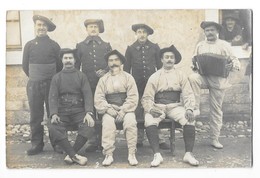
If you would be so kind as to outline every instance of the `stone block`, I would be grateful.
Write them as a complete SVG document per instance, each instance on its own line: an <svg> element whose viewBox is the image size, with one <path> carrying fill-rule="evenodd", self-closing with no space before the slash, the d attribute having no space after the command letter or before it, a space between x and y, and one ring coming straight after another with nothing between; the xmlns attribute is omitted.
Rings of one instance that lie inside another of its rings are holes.
<svg viewBox="0 0 260 178"><path fill-rule="evenodd" d="M6 84L7 88L20 87L26 87L28 80L28 78L26 77L7 77L6 80Z"/></svg>
<svg viewBox="0 0 260 178"><path fill-rule="evenodd" d="M25 78L27 77L25 73L23 72L22 65L8 65L6 68L6 77L16 78L17 77L21 77Z"/></svg>
<svg viewBox="0 0 260 178"><path fill-rule="evenodd" d="M11 111L19 110L23 110L23 101L6 101L6 110Z"/></svg>
<svg viewBox="0 0 260 178"><path fill-rule="evenodd" d="M22 101L27 100L27 96L26 89L25 87L16 87L12 88L6 88L6 101Z"/></svg>

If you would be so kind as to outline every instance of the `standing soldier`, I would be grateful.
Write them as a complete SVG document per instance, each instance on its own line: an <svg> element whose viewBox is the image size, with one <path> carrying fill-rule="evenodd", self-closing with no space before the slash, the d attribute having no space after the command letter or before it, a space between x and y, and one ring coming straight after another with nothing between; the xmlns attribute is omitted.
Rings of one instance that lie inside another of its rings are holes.
<svg viewBox="0 0 260 178"><path fill-rule="evenodd" d="M132 76L126 72L124 72L121 65L125 62L125 57L120 53L116 50L112 50L114 51L109 52L105 57L108 62L108 64L110 71L101 78L98 83L96 90L94 99L94 103L98 113L103 115L102 120L102 141L103 153L105 156L105 160L101 163L105 166L110 166L113 162L113 153L115 149L116 133L116 126L115 122L122 122L126 138L128 149L128 160L130 165L134 166L138 164L135 154L136 150L137 138L137 124L134 112L137 106L138 102L138 96L137 87L135 82Z"/></svg>
<svg viewBox="0 0 260 178"><path fill-rule="evenodd" d="M112 50L111 46L109 43L105 42L99 37L99 33L103 33L104 31L104 25L102 20L98 19L87 19L84 23L88 35L86 39L78 44L77 43L76 49L77 47L77 57L80 59L75 63L76 68L80 69L80 66L82 71L82 72L86 74L90 83L90 85L93 95L94 95L97 83L98 83L99 78L103 76L109 70L107 64L107 60L106 62L104 58L105 54ZM86 151L94 151L98 149L97 137L95 136L88 141Z"/></svg>
<svg viewBox="0 0 260 178"><path fill-rule="evenodd" d="M197 73L194 73L189 76L189 80L195 96L196 101L195 110L195 115L199 115L200 111L199 112L200 100L200 93L201 89L209 89L209 101L210 111L209 115L211 132L211 137L212 141L211 145L216 148L221 149L223 148L223 145L219 142L219 138L220 132L222 125L223 111L222 113L222 105L226 89L231 86L229 82L228 78L223 78L218 76L212 75L205 76L198 73L197 72L196 66L194 66L194 70ZM218 39L218 35L223 26L215 22L209 21L203 21L200 26L204 31L206 38L206 40L199 42L196 47L194 55L206 54L210 53L228 57L230 63L225 66L229 71L234 70L240 70L240 62L233 54L230 44L224 40Z"/></svg>
<svg viewBox="0 0 260 178"><path fill-rule="evenodd" d="M148 40L148 36L153 34L153 29L149 26L145 24L136 24L132 25L132 29L135 33L137 37L137 41L132 44L132 45L127 47L126 53L125 55L127 60L123 67L125 71L132 74L135 80L137 85L140 98L143 96L144 89L149 78L154 72L162 67L162 63L160 59L160 49L158 45L153 43ZM144 112L140 102L140 100L138 106L135 112L136 114L137 120L144 120ZM138 129L138 138L137 147L142 147L144 138L144 129ZM160 149L170 149L169 144L168 146L160 133Z"/></svg>
<svg viewBox="0 0 260 178"><path fill-rule="evenodd" d="M39 153L43 151L44 144L43 140L44 134L43 126L40 124L43 120L44 114L44 102L46 109L48 117L49 113L48 99L50 84L52 78L56 73L62 69L62 64L59 57L60 46L47 35L47 32L51 32L55 30L56 25L46 17L38 15L34 15L33 18L36 38L26 43L24 49L22 65L25 73L29 78L27 85L27 94L29 103L30 111L31 142L32 146L27 152L28 155L34 155ZM50 138L52 143L51 136Z"/></svg>
<svg viewBox="0 0 260 178"><path fill-rule="evenodd" d="M63 70L54 76L51 82L49 100L51 122L48 125L49 130L54 142L58 145L65 151L67 155L64 160L67 163L72 163L74 162L78 164L83 165L87 164L87 158L83 156L77 154L79 150L83 147L87 140L87 139L92 137L94 133L93 106L93 97L89 83L86 75L74 68L75 60L75 50L65 48L61 50L60 55L63 65ZM75 128L78 132L75 143L72 148L68 140L67 132L66 128Z"/></svg>

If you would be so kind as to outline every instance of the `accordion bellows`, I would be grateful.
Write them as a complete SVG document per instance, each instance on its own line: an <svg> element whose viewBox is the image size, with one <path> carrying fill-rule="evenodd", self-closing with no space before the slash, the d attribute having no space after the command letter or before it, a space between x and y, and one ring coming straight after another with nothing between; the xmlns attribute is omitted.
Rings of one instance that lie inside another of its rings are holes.
<svg viewBox="0 0 260 178"><path fill-rule="evenodd" d="M202 75L209 76L209 75L222 77L223 78L227 78L229 74L229 70L227 70L225 66L231 62L228 58L227 56L224 56L210 53L207 53L203 54L197 55L193 57L193 63L196 67L197 68L200 75Z"/></svg>

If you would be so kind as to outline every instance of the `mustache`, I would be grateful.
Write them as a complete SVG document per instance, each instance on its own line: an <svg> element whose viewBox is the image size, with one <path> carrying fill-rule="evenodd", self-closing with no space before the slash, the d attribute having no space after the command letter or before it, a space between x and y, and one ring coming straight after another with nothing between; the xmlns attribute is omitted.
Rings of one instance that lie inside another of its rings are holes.
<svg viewBox="0 0 260 178"><path fill-rule="evenodd" d="M173 64L173 62L171 61L169 61L165 63L169 64Z"/></svg>
<svg viewBox="0 0 260 178"><path fill-rule="evenodd" d="M115 64L111 65L113 66L109 66L112 68L119 67L119 65Z"/></svg>
<svg viewBox="0 0 260 178"><path fill-rule="evenodd" d="M66 62L65 65L68 64L72 65L72 63L70 62Z"/></svg>

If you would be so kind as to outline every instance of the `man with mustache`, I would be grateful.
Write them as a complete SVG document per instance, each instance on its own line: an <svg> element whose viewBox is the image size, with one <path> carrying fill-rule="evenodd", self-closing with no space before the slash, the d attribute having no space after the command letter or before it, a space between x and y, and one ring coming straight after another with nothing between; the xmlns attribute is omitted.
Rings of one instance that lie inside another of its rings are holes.
<svg viewBox="0 0 260 178"><path fill-rule="evenodd" d="M160 58L160 49L158 45L148 40L148 36L153 34L153 29L149 26L145 24L132 24L132 29L135 33L138 40L130 46L128 46L125 55L127 60L123 67L125 71L132 74L136 82L138 89L139 96L142 97L146 84L149 78L154 72L162 67L162 64ZM140 100L138 106L135 112L136 114L137 120L144 120L144 112L140 102ZM137 147L142 147L144 138L144 129L138 129L138 138ZM160 149L170 149L169 145L165 141L162 134L160 134Z"/></svg>
<svg viewBox="0 0 260 178"><path fill-rule="evenodd" d="M195 99L191 87L187 78L182 71L174 68L174 65L179 63L182 57L178 50L172 45L172 46L165 48L160 50L161 59L163 64L163 67L152 75L149 79L145 88L143 96L141 101L145 112L145 124L148 140L152 148L154 154L154 158L150 165L153 167L159 166L163 161L162 157L159 150L159 145L158 126L161 121L166 117L175 121L179 123L183 126L183 135L185 146L185 154L183 158L183 161L195 166L199 165L199 163L192 154L195 138L195 122L194 118L193 111L195 104ZM180 93L182 93L183 100L184 106L180 101Z"/></svg>
<svg viewBox="0 0 260 178"><path fill-rule="evenodd" d="M76 49L72 50L72 49L65 48L60 50L60 57L64 66L62 71L55 75L52 80L51 83L49 98L50 114L51 119L48 125L49 130L54 142L58 145L65 151L67 155L64 160L65 162L70 164L75 163L82 165L87 165L87 158L83 156L77 154L79 150L83 147L89 137L90 139L94 134L94 125L95 123L93 119L93 97L92 93L87 76L83 73L79 71L74 67L75 59ZM68 128L72 128L77 130L78 134L75 142L73 146L71 146L68 140L67 131Z"/></svg>
<svg viewBox="0 0 260 178"><path fill-rule="evenodd" d="M86 74L90 83L90 85L93 95L94 95L97 83L98 83L99 78L103 76L109 69L108 68L107 63L104 58L105 54L110 51L112 50L110 43L104 42L99 36L99 34L104 32L104 27L103 20L99 19L86 19L84 23L88 35L87 38L83 41L77 44L76 49L77 47L77 55L78 59L75 65L78 70L81 67L82 72ZM98 148L97 137L95 136L89 140L86 147L86 152L93 151L97 150ZM94 113L95 115L95 110Z"/></svg>
<svg viewBox="0 0 260 178"><path fill-rule="evenodd" d="M195 96L196 101L195 110L196 115L200 114L199 108L200 104L200 95L201 89L209 89L209 99L210 111L209 116L211 132L211 138L212 140L211 145L216 148L221 149L224 147L219 141L220 129L221 131L223 117L222 106L226 89L231 86L229 83L228 78L223 78L218 76L212 75L202 75L198 74L197 69L194 64L193 68L195 72L189 76L189 80ZM228 57L230 63L226 65L226 69L230 71L233 70L240 70L240 63L238 59L233 55L232 50L229 43L225 41L218 38L218 34L222 28L220 24L210 21L203 21L200 26L204 31L205 37L206 35L206 40L199 42L196 47L195 51L194 56L201 54L206 54L208 53L220 55Z"/></svg>
<svg viewBox="0 0 260 178"><path fill-rule="evenodd" d="M29 103L30 111L31 142L32 146L27 152L28 155L34 155L39 153L43 151L44 144L43 140L44 134L44 130L41 124L43 120L44 114L44 103L46 108L47 114L49 117L49 106L48 97L50 85L51 80L54 75L62 69L62 64L59 58L60 45L48 37L47 32L51 32L55 30L56 26L53 22L46 17L38 15L34 15L33 18L36 38L26 43L23 54L22 66L25 73L29 78L27 85L27 94ZM50 136L51 143L54 147L52 140Z"/></svg>
<svg viewBox="0 0 260 178"><path fill-rule="evenodd" d="M96 109L99 114L103 115L102 120L102 141L103 153L105 156L105 158L101 165L107 166L111 165L114 161L113 157L113 153L115 149L116 133L116 126L115 122L122 122L126 138L128 150L128 160L130 165L134 166L138 164L135 154L136 150L137 138L137 125L136 118L134 113L138 103L138 93L136 84L132 76L126 72L123 71L122 66L125 61L125 57L121 53L116 50L113 50L106 55L105 58L107 61L110 69L108 73L103 76L99 81L96 90L94 98L94 104Z"/></svg>

